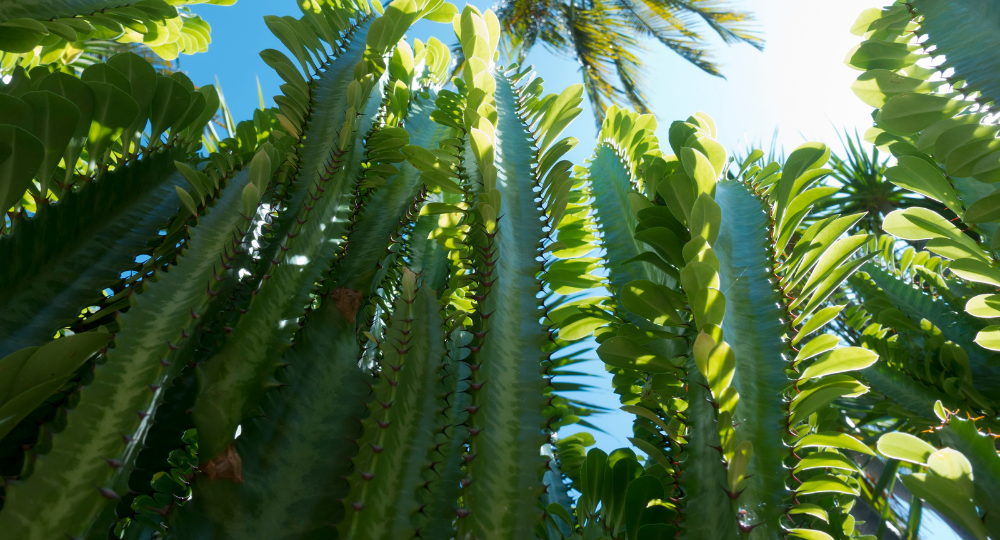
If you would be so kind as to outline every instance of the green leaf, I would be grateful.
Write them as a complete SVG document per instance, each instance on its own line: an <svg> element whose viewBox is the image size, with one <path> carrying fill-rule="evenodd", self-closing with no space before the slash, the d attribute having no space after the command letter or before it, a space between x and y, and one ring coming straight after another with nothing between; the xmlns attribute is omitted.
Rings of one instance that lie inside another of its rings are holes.
<svg viewBox="0 0 1000 540"><path fill-rule="evenodd" d="M46 91L32 91L22 95L20 99L30 105L33 112L33 134L38 138L45 148L45 154L37 173L41 194L47 193L50 179L63 156L77 127L80 116L80 109L70 101L54 93Z"/></svg>
<svg viewBox="0 0 1000 540"><path fill-rule="evenodd" d="M597 350L598 355L606 364L625 369L629 369L651 373L666 373L679 370L668 359L658 355L628 338L621 336L615 336L601 343Z"/></svg>
<svg viewBox="0 0 1000 540"><path fill-rule="evenodd" d="M655 324L663 326L679 326L685 323L672 306L670 301L673 291L666 293L663 289L670 290L665 287L646 280L636 280L627 284L621 291L621 301L623 306L632 313L641 317Z"/></svg>
<svg viewBox="0 0 1000 540"><path fill-rule="evenodd" d="M82 73L80 78L89 85L91 83L100 83L109 84L127 94L131 93L131 84L129 80L123 73L112 67L104 63L96 63L87 67Z"/></svg>
<svg viewBox="0 0 1000 540"><path fill-rule="evenodd" d="M616 528L623 526L623 521L628 485L641 475L642 468L635 459L633 450L628 449L618 449L609 456L608 465L610 466L605 469L604 490L602 494L602 503L605 515L612 526Z"/></svg>
<svg viewBox="0 0 1000 540"><path fill-rule="evenodd" d="M974 498L974 493L972 467L968 459L959 451L949 448L943 448L934 452L929 456L926 464L929 471L938 476L951 480L959 487L966 498Z"/></svg>
<svg viewBox="0 0 1000 540"><path fill-rule="evenodd" d="M164 132L180 120L187 110L191 103L192 95L182 84L168 77L156 77L155 84L155 91L151 100L151 128L150 141L158 141Z"/></svg>
<svg viewBox="0 0 1000 540"><path fill-rule="evenodd" d="M788 529L788 536L805 540L833 540L833 537L826 533L818 530L810 529L794 528L792 529Z"/></svg>
<svg viewBox="0 0 1000 540"><path fill-rule="evenodd" d="M31 107L25 102L17 97L0 93L0 105L2 105L2 109L0 109L0 125L5 125L16 126L31 132L33 131L33 112Z"/></svg>
<svg viewBox="0 0 1000 540"><path fill-rule="evenodd" d="M868 387L861 384L852 377L844 375L835 375L812 383L808 387L795 397L790 406L791 415L788 422L793 426L806 419L813 413L822 409L837 399L843 397L856 397L867 392Z"/></svg>
<svg viewBox="0 0 1000 540"><path fill-rule="evenodd" d="M26 389L0 405L0 437L4 437L26 417L67 383L68 377L43 382L33 387Z"/></svg>
<svg viewBox="0 0 1000 540"><path fill-rule="evenodd" d="M729 491L733 493L738 493L742 486L753 452L751 441L746 440L739 443L732 459L728 465L727 476L729 487Z"/></svg>
<svg viewBox="0 0 1000 540"><path fill-rule="evenodd" d="M0 372L5 373L6 388L0 396L0 418L5 419L0 425L0 438L4 437L20 421L65 384L82 364L111 341L112 335L108 333L88 332L73 335L52 341L42 347L32 347L12 354L0 360Z"/></svg>
<svg viewBox="0 0 1000 540"><path fill-rule="evenodd" d="M155 92L157 75L155 70L150 63L137 54L130 52L116 54L107 60L108 66L122 73L129 82L130 90L129 94L138 106L138 112L135 118L124 131L125 140L131 141L134 133L141 132L144 128L150 115L150 106Z"/></svg>
<svg viewBox="0 0 1000 540"><path fill-rule="evenodd" d="M726 298L718 289L712 288L706 288L696 291L693 295L689 295L689 300L692 312L697 328L701 329L708 325L721 325L725 316L726 308Z"/></svg>
<svg viewBox="0 0 1000 540"><path fill-rule="evenodd" d="M835 335L829 334L822 334L813 339L800 349L794 360L794 364L798 365L801 362L834 348L839 344L840 338Z"/></svg>
<svg viewBox="0 0 1000 540"><path fill-rule="evenodd" d="M813 362L800 376L800 380L806 380L817 377L822 377L827 375L863 369L877 361L878 355L873 351L857 347L846 347L833 350L824 354Z"/></svg>
<svg viewBox="0 0 1000 540"><path fill-rule="evenodd" d="M828 162L831 151L826 145L816 142L808 142L799 146L790 154L783 167L781 181L790 185L809 171L818 169ZM792 194L798 194L788 191Z"/></svg>
<svg viewBox="0 0 1000 540"><path fill-rule="evenodd" d="M723 391L730 385L735 375L736 363L736 356L729 344L724 341L715 345L699 367L707 380L712 394L717 398L721 396Z"/></svg>
<svg viewBox="0 0 1000 540"><path fill-rule="evenodd" d="M995 294L991 295L986 294L973 297L966 304L965 311L971 315L982 318L989 318L1000 317L1000 295Z"/></svg>
<svg viewBox="0 0 1000 540"><path fill-rule="evenodd" d="M962 233L951 223L933 211L925 208L914 207L903 210L896 210L887 215L883 222L883 229L894 236L909 240L920 240L940 238L949 239L962 246L969 252L985 260L985 255L972 239Z"/></svg>
<svg viewBox="0 0 1000 540"><path fill-rule="evenodd" d="M989 263L979 259L967 258L953 260L948 269L963 279L974 282L980 283L984 283L1000 287L1000 271L996 267Z"/></svg>
<svg viewBox="0 0 1000 540"><path fill-rule="evenodd" d="M56 380L65 381L88 359L111 341L112 335L108 333L96 332L86 332L54 340L39 348L29 348L31 355L27 358L20 358L23 362L19 369L8 374L12 377L6 397L1 402L9 401L22 392L41 384ZM3 365L13 364L9 358L19 356L20 351L0 360Z"/></svg>
<svg viewBox="0 0 1000 540"><path fill-rule="evenodd" d="M841 305L839 306L832 306L824 308L818 311L798 330L798 334L791 341L793 346L809 335L818 330L834 319L842 311L845 306Z"/></svg>
<svg viewBox="0 0 1000 540"><path fill-rule="evenodd" d="M640 406L634 406L626 405L621 407L621 410L642 417L651 421L665 433L666 433L676 440L676 430L671 428L654 412Z"/></svg>
<svg viewBox="0 0 1000 540"><path fill-rule="evenodd" d="M581 469L581 502L585 501L586 510L588 514L593 514L596 509L601 497L605 475L605 469L608 457L605 452L597 448L594 448L588 451L586 459Z"/></svg>
<svg viewBox="0 0 1000 540"><path fill-rule="evenodd" d="M910 92L930 93L944 83L940 81L930 82L917 78L907 77L887 69L870 69L860 75L851 88L859 99L866 104L877 109L881 108L889 98L901 93Z"/></svg>
<svg viewBox="0 0 1000 540"><path fill-rule="evenodd" d="M915 93L902 93L889 99L881 109L877 117L876 121L895 131L907 134L918 133L935 122L952 117L970 105L969 102L938 95Z"/></svg>
<svg viewBox="0 0 1000 540"><path fill-rule="evenodd" d="M629 483L625 494L623 522L628 540L636 540L640 526L640 518L650 500L662 499L664 495L663 484L659 479L651 476L641 476Z"/></svg>
<svg viewBox="0 0 1000 540"><path fill-rule="evenodd" d="M800 291L798 298L789 304L789 308L794 309L803 303L807 303L792 324L796 325L801 323L845 280L862 264L869 258L874 257L873 253L864 258L852 258L856 252L873 239L871 235L860 234L838 240L822 255L810 275L806 283Z"/></svg>
<svg viewBox="0 0 1000 540"><path fill-rule="evenodd" d="M920 465L926 464L928 457L936 451L933 447L921 439L910 434L899 432L892 432L881 436L877 444L878 452L887 457Z"/></svg>
<svg viewBox="0 0 1000 540"><path fill-rule="evenodd" d="M448 2L443 2L435 9L424 16L424 19L439 23L450 24L454 18L455 15L458 15L458 10L456 6Z"/></svg>
<svg viewBox="0 0 1000 540"><path fill-rule="evenodd" d="M961 488L953 481L933 474L915 473L908 475L904 475L900 478L913 495L930 503L941 513L957 523L979 540L986 540L988 534L976 511L975 505L962 492Z"/></svg>
<svg viewBox="0 0 1000 540"><path fill-rule="evenodd" d="M873 451L856 439L844 433L828 432L812 433L804 437L796 443L794 447L796 450L808 447L829 447L855 451L869 455L875 455Z"/></svg>
<svg viewBox="0 0 1000 540"><path fill-rule="evenodd" d="M714 195L719 172L715 170L709 159L701 152L692 148L685 147L681 149L680 157L685 171L688 177L694 180L694 184L696 188L695 196L702 194Z"/></svg>
<svg viewBox="0 0 1000 540"><path fill-rule="evenodd" d="M45 153L44 145L30 133L22 128L9 125L0 125L0 142L10 148L13 155L0 164L0 210L5 212L19 202L44 159Z"/></svg>
<svg viewBox="0 0 1000 540"><path fill-rule="evenodd" d="M634 235L635 240L640 241L650 246L662 257L676 267L683 267L682 247L679 240L674 233L665 227L653 227L636 232Z"/></svg>
<svg viewBox="0 0 1000 540"><path fill-rule="evenodd" d="M801 222L814 206L819 204L836 193L839 189L833 186L808 189L796 195L782 214L776 246L776 250L783 251Z"/></svg>
<svg viewBox="0 0 1000 540"><path fill-rule="evenodd" d="M971 224L988 223L1000 220L1000 193L995 192L971 204L965 212L962 218L964 222Z"/></svg>
<svg viewBox="0 0 1000 540"><path fill-rule="evenodd" d="M707 240L708 244L714 245L718 236L721 219L721 210L719 206L711 196L706 193L702 193L695 201L689 222L689 226L692 237L701 237Z"/></svg>
<svg viewBox="0 0 1000 540"><path fill-rule="evenodd" d="M961 452L969 461L975 474L975 503L987 514L986 527L993 534L997 523L989 518L989 514L996 511L1000 504L1000 458L996 451L992 437L981 433L975 422L963 419L956 415L949 418L944 426L938 431L944 444Z"/></svg>
<svg viewBox="0 0 1000 540"><path fill-rule="evenodd" d="M786 287L792 288L804 278L810 275L810 271L826 251L829 246L839 239L841 235L856 224L865 215L862 213L838 218L832 217L816 222L807 229L796 243L788 260L787 266L794 269L791 278Z"/></svg>
<svg viewBox="0 0 1000 540"><path fill-rule="evenodd" d="M922 131L916 145L917 149L928 154L935 154L935 145L938 138L945 132L950 130L955 127L961 126L976 125L980 124L985 117L982 113L977 114L966 114L953 117L933 123L929 127Z"/></svg>
<svg viewBox="0 0 1000 540"><path fill-rule="evenodd" d="M943 203L954 212L961 213L963 207L951 185L939 169L923 159L910 156L900 156L897 160L897 165L886 170L885 175L892 183L898 186L921 194Z"/></svg>
<svg viewBox="0 0 1000 540"><path fill-rule="evenodd" d="M36 89L54 93L72 102L79 109L79 118L73 134L74 138L82 138L87 136L90 128L94 107L94 96L88 85L78 78L62 72L54 72L44 77ZM74 158L68 161L76 162Z"/></svg>
<svg viewBox="0 0 1000 540"><path fill-rule="evenodd" d="M854 47L848 54L845 60L846 64L856 69L863 70L890 70L895 71L913 64L926 55L914 54L909 46L903 43L895 43L883 41L876 39L869 39Z"/></svg>
<svg viewBox="0 0 1000 540"><path fill-rule="evenodd" d="M575 84L566 87L551 104L536 128L536 134L542 138L538 147L540 152L545 152L549 145L556 140L562 132L582 111L578 106L582 101L583 84Z"/></svg>
<svg viewBox="0 0 1000 540"><path fill-rule="evenodd" d="M1000 351L1000 326L992 325L985 328L978 333L975 339L975 343L986 349L996 351Z"/></svg>
<svg viewBox="0 0 1000 540"><path fill-rule="evenodd" d="M792 471L797 474L799 471L820 468L842 469L853 472L862 473L857 466L850 458L839 453L830 451L821 451L812 453L801 459Z"/></svg>
<svg viewBox="0 0 1000 540"><path fill-rule="evenodd" d="M100 82L88 82L95 99L95 103L91 126L87 138L87 148L91 163L104 163L104 154L139 115L139 108L135 101L125 92L111 84Z"/></svg>
<svg viewBox="0 0 1000 540"><path fill-rule="evenodd" d="M412 80L414 72L414 61L413 52L408 43L401 41L396 46L389 64L389 69L390 75L408 85Z"/></svg>
<svg viewBox="0 0 1000 540"><path fill-rule="evenodd" d="M839 493L857 496L859 492L844 480L838 477L830 475L822 475L810 478L804 482L795 490L798 496L821 493Z"/></svg>
<svg viewBox="0 0 1000 540"><path fill-rule="evenodd" d="M819 505L807 503L801 503L790 508L788 512L793 515L798 514L803 514L812 516L827 522L829 521L829 516L826 510Z"/></svg>
<svg viewBox="0 0 1000 540"><path fill-rule="evenodd" d="M10 23L15 21L8 20L0 24L0 51L4 51L9 53L20 54L32 52L42 41L46 37L44 33L39 32L26 28L11 26Z"/></svg>
<svg viewBox="0 0 1000 540"><path fill-rule="evenodd" d="M685 146L698 151L708 158L714 170L718 172L722 171L727 161L727 153L724 147L714 139L715 134L694 134L686 141Z"/></svg>
<svg viewBox="0 0 1000 540"><path fill-rule="evenodd" d="M28 347L11 353L1 358L0 359L0 393L0 403L4 403L11 394L15 377L32 356L40 347Z"/></svg>

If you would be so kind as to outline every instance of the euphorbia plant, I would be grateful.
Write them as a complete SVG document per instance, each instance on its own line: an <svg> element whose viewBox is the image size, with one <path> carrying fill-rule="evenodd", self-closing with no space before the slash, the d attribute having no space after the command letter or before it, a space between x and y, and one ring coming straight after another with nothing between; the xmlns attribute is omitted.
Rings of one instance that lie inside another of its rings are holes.
<svg viewBox="0 0 1000 540"><path fill-rule="evenodd" d="M0 293L0 462L5 480L0 529L16 538L226 538L687 539L860 538L899 523L884 494L904 461L913 472L901 481L956 524L981 537L990 531L996 449L979 433L995 423L990 360L958 322L975 329L986 346L991 329L954 312L974 287L942 272L947 263L870 234L848 235L863 214L808 216L837 190L824 184L830 152L822 143L803 144L782 163L764 163L759 150L737 163L717 141L716 123L704 112L670 125L661 149L655 117L610 107L593 157L581 166L563 158L580 141L564 136L582 109L582 86L547 95L534 71L501 59L502 29L494 12L436 2L300 2L302 17L265 18L289 53L266 49L260 55L284 80L274 109L260 110L221 140L203 131L219 107L217 93L180 75L163 76L135 53L84 66L71 57L43 65L44 50L13 48L3 36L44 40L68 27L126 25L112 39L143 41L160 53L159 31L188 13L148 0L114 8L81 1L76 13L30 11L33 22L0 20L0 46L11 78L0 95L0 193L9 212L0 243L5 281ZM632 448L600 451L586 432L560 437L565 426L586 427L595 408L570 396L586 387L565 380L592 351L604 362L633 431ZM974 238L929 217L938 234L926 247L943 257L967 252L978 262L948 266L961 279L994 263ZM928 171L935 160L915 154L892 165L886 176L905 187L930 174L942 203L957 213L962 202ZM441 40L407 40L405 33L420 18L452 25L466 64L450 81L451 53ZM887 216L885 230L918 243L911 224L930 210L905 209ZM910 27L898 9L863 19L877 31ZM964 308L989 318L991 299L980 295ZM925 440L962 450L939 450L895 430L920 433Z"/></svg>

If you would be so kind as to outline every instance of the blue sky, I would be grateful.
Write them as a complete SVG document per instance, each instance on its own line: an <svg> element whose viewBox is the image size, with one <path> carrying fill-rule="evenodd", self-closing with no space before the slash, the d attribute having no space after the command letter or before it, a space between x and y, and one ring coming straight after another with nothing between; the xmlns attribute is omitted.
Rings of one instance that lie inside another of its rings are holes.
<svg viewBox="0 0 1000 540"><path fill-rule="evenodd" d="M749 146L767 149L777 128L777 141L788 152L806 140L824 141L836 151L842 147L837 136L840 129L863 133L871 124L871 109L855 97L849 86L859 74L842 63L847 52L861 40L848 31L862 9L883 5L876 0L740 0L732 4L756 12L758 28L767 42L763 53L747 45L727 46L718 39L709 40L726 79L707 75L656 43L649 43L644 57L651 108L658 118L660 139L665 140L670 121L686 118L695 111L705 111L717 121L720 141L732 152L744 154ZM181 57L180 66L198 85L219 82L236 120L248 119L259 105L257 86L258 76L268 107L281 81L256 54L264 48L283 49L279 41L269 32L261 18L265 15L301 15L294 0L239 0L235 7L197 6L195 10L211 24L213 42L208 53ZM578 66L572 59L552 54L539 47L527 59L545 76L547 92L557 92L580 81ZM628 445L626 437L631 435L631 421L622 414L611 414L590 419L608 433L596 433L598 445L607 450ZM569 157L580 164L589 156L597 132L587 104L584 112L567 132L582 141ZM450 26L421 21L407 36L424 40L433 34L449 45L455 40ZM618 406L617 396L611 393L610 381L591 380L598 388L586 398L611 409ZM937 538L953 537L938 524L931 526ZM587 370L603 375L603 364L594 359ZM481 10L490 6L490 2L476 1Z"/></svg>
<svg viewBox="0 0 1000 540"><path fill-rule="evenodd" d="M848 31L860 10L879 4L870 0L841 0L835 3L817 0L745 0L733 3L755 11L760 31L768 42L763 53L747 45L727 46L717 39L709 40L727 78L709 76L655 43L648 43L645 55L650 102L660 124L662 139L671 120L683 119L696 111L705 111L718 122L720 141L731 149L742 148L753 142L769 145L776 127L780 142L789 151L806 139L823 141L838 148L837 129L865 130L871 125L870 110L855 97L849 87L858 73L842 63L847 52L860 40ZM211 24L213 41L207 53L181 57L180 66L199 84L212 83L217 76L236 119L249 118L258 104L255 78L259 76L267 107L273 105L269 98L276 93L280 80L256 54L264 48L282 49L280 42L269 32L261 18L265 15L301 15L293 0L239 0L235 7L197 6L195 10ZM539 46L528 58L544 75L547 91L557 91L580 80L578 66L572 59L551 54ZM579 162L587 156L596 132L588 109L570 128L581 141L575 156ZM424 39L434 34L447 43L454 42L450 26L421 21L408 36ZM474 1L479 8L489 7L490 2Z"/></svg>

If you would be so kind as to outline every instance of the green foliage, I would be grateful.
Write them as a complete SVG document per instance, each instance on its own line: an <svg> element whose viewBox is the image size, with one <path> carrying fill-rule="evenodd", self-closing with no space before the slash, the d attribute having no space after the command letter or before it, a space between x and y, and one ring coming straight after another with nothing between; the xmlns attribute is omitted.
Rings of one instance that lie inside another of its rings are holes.
<svg viewBox="0 0 1000 540"><path fill-rule="evenodd" d="M388 3L302 1L302 16L264 19L286 50L260 53L283 80L277 106L236 124L216 89L164 72L131 51L82 67L64 51L89 47L73 38L144 43L159 54L188 50L190 13L178 2L146 1L127 4L29 2L0 8L0 71L12 77L0 90L0 196L8 212L0 235L0 472L4 477L0 529L15 538L242 539L252 538L661 539L864 539L888 537L890 527L914 539L929 508L976 539L1000 535L1000 462L992 434L997 431L999 276L992 239L999 219L990 185L996 133L977 104L914 64L929 52L909 34L923 29L975 88L988 88L979 63L942 27L955 13L901 4L864 13L853 30L867 39L847 59L864 72L853 90L879 111L866 139L879 147L869 155L853 139L843 160L821 143L805 143L778 163L756 149L737 162L717 140L719 127L705 112L671 124L661 148L655 116L608 107L593 157L580 167L564 157L579 141L566 135L594 81L548 95L530 67L500 64L504 27L538 6L510 4L502 16L437 0ZM605 453L585 430L566 437L563 427L590 428L586 384L570 381L594 355L602 361L631 432L630 446ZM407 41L408 30L419 19L452 24L463 63L450 82L451 52L438 39ZM730 39L746 39L734 18L707 6L684 6ZM891 503L897 480L911 493L906 516ZM607 27L587 19L612 15L576 12L575 30ZM204 131L222 104L226 138ZM620 58L620 77L631 81L629 58Z"/></svg>
<svg viewBox="0 0 1000 540"><path fill-rule="evenodd" d="M200 4L233 5L237 0L143 0L139 1L75 0L69 2L48 0L27 0L7 3L0 10L0 70L11 71L17 65L28 71L39 66L58 64L83 66L79 61L88 52L101 49L93 45L108 42L143 44L158 57L168 61L176 59L179 54L193 54L206 51L211 40L209 23L189 11L186 5Z"/></svg>

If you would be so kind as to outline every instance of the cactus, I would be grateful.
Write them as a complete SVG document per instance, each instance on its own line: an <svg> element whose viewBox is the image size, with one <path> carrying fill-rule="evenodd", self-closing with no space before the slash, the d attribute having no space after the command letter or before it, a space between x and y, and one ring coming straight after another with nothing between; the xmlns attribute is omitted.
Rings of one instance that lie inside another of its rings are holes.
<svg viewBox="0 0 1000 540"><path fill-rule="evenodd" d="M531 68L501 61L502 27L493 11L429 0L299 2L303 16L264 18L287 51L265 50L260 55L283 79L276 108L259 110L219 138L208 124L224 104L214 88L160 72L133 51L88 64L66 55L70 37L145 43L160 56L203 49L185 29L196 18L161 1L112 6L81 0L57 6L41 1L0 8L0 70L12 76L0 90L0 201L8 211L0 233L0 360L0 468L4 476L0 529L13 538L229 538L690 539L862 538L889 528L918 530L923 501L978 539L996 533L998 457L991 438L997 415L992 317L995 262L980 241L991 234L989 196L969 180L951 183L901 126L876 133L878 143L900 153L889 180L934 199L977 226L965 232L925 208L906 208L886 216L884 231L929 249L899 249L890 235L847 234L863 215L809 214L833 196L826 145L806 142L781 162L764 163L759 149L737 161L719 144L716 122L704 112L671 124L661 148L655 117L609 107L592 158L579 166L564 157L579 141L566 133L582 110L583 86L548 95ZM597 353L632 425L631 447L605 452L588 432L560 435L601 410L576 398L575 366ZM855 28L877 40L940 14L908 5L865 14ZM452 24L465 64L450 80L451 52L439 39L409 41L405 33L419 20ZM899 471L912 496L908 517L887 503ZM885 75L865 74L855 91L894 110L867 82ZM849 61L868 66L870 44ZM883 109L879 125L898 121Z"/></svg>

